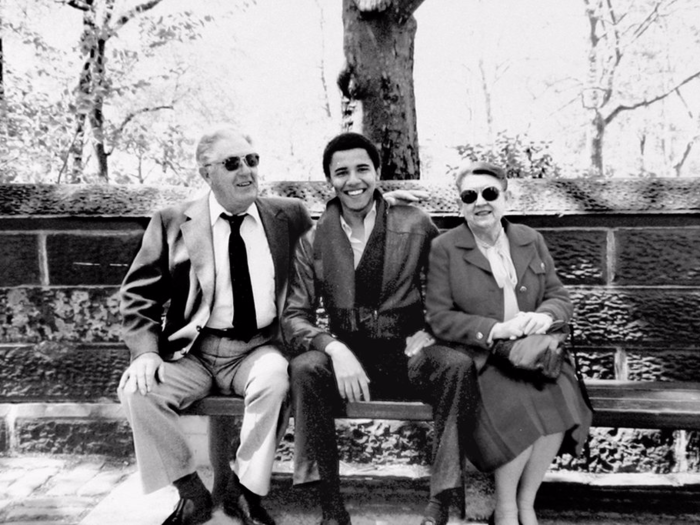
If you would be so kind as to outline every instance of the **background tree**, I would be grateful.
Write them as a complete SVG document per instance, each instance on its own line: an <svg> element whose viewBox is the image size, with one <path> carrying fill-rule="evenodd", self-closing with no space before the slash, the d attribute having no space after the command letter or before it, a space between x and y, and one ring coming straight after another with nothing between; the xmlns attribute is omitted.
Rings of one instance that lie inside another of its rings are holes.
<svg viewBox="0 0 700 525"><path fill-rule="evenodd" d="M83 169L83 151L85 144L85 133L89 123L90 137L89 143L93 149L98 168L99 177L105 182L109 182L108 155L105 134L104 105L110 89L108 82L106 66L108 41L125 25L134 18L158 5L163 0L150 0L140 4L118 16L114 16L115 0L66 0L64 4L83 12L83 33L81 37L80 48L84 61L75 95L76 117L75 130L69 154L71 161L71 182L81 182Z"/></svg>
<svg viewBox="0 0 700 525"><path fill-rule="evenodd" d="M414 46L417 24L413 14L424 0L343 0L344 46L346 65L339 77L338 84L350 109L352 126L370 137L380 148L383 160L381 175L383 179L419 179L420 173L416 109L413 79Z"/></svg>
<svg viewBox="0 0 700 525"><path fill-rule="evenodd" d="M674 94L679 94L682 87L700 76L700 67L696 66L694 71L681 76L680 67L670 69L659 67L658 48L651 56L648 48L643 47L643 40L655 29L659 29L679 4L678 0L656 0L649 2L641 2L606 0L584 0L585 10L589 26L589 60L588 85L582 96L583 105L590 113L589 136L590 168L592 174L603 175L605 170L604 153L604 143L606 131L612 122L624 113L651 106ZM641 54L653 74L646 77L655 80L650 86L647 82L629 82L631 75L623 73L624 61L630 61L635 51ZM640 153L644 154L645 140L640 140Z"/></svg>

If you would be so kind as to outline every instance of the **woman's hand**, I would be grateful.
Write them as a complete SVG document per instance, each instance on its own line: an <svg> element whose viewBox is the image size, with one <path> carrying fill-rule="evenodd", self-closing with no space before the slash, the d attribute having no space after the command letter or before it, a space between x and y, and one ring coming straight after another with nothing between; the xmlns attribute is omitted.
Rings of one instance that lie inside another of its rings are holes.
<svg viewBox="0 0 700 525"><path fill-rule="evenodd" d="M406 343L405 356L411 357L415 355L425 347L429 346L435 343L435 339L429 333L424 330L421 330L406 338Z"/></svg>
<svg viewBox="0 0 700 525"><path fill-rule="evenodd" d="M517 316L507 321L494 324L491 334L492 340L501 339L516 339L524 334L523 329L523 320Z"/></svg>
<svg viewBox="0 0 700 525"><path fill-rule="evenodd" d="M522 328L524 335L537 334L545 334L552 325L553 319L551 315L545 313L531 312L519 312L516 317L516 319L520 319L523 323Z"/></svg>

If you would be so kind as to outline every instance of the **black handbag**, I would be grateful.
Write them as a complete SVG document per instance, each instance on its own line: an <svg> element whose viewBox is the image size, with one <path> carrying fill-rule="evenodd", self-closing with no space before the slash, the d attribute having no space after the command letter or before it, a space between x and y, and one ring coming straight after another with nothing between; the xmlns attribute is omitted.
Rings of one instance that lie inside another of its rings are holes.
<svg viewBox="0 0 700 525"><path fill-rule="evenodd" d="M499 340L495 342L492 354L495 364L502 370L513 376L535 382L556 380L561 372L563 361L566 355L565 342L569 335L568 326L559 323L551 328L546 334L534 334L511 340Z"/></svg>

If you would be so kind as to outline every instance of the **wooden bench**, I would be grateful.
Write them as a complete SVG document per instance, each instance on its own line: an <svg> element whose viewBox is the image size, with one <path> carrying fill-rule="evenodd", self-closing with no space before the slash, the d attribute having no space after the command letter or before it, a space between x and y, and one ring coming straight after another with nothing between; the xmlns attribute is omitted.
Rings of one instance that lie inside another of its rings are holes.
<svg viewBox="0 0 700 525"><path fill-rule="evenodd" d="M594 409L593 425L603 427L619 427L649 429L700 430L700 383L682 382L645 382L602 380L587 380L586 384L589 397ZM336 414L336 418L361 419L381 419L411 421L432 421L432 407L420 402L401 402L373 401L347 403L344 412ZM226 396L210 396L194 404L183 412L187 415L222 416L243 416L244 405L241 398ZM462 497L457 502L460 519L466 519L466 498ZM467 482L465 473L464 487Z"/></svg>
<svg viewBox="0 0 700 525"><path fill-rule="evenodd" d="M586 385L594 411L593 426L650 429L673 429L700 430L700 383L682 382L648 382L601 380L587 380ZM432 421L432 410L429 405L419 402L399 402L373 401L348 403L344 412L337 414L337 418L362 419L381 419L415 421ZM183 413L189 415L224 416L241 416L243 412L243 402L241 398L224 396L211 396L193 404Z"/></svg>

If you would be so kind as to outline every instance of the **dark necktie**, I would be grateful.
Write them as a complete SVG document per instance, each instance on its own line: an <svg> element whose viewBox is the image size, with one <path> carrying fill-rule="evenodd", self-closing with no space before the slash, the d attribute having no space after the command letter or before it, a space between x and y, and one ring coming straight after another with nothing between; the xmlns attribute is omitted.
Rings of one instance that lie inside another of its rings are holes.
<svg viewBox="0 0 700 525"><path fill-rule="evenodd" d="M233 326L238 336L245 341L249 341L257 331L257 324L254 299L249 270L245 243L240 234L240 228L246 214L234 216L222 215L229 223L231 230L229 238L229 253L233 300L234 306Z"/></svg>

